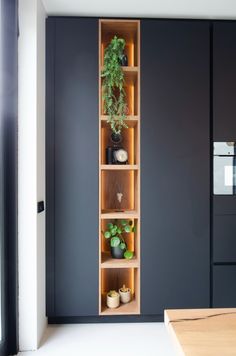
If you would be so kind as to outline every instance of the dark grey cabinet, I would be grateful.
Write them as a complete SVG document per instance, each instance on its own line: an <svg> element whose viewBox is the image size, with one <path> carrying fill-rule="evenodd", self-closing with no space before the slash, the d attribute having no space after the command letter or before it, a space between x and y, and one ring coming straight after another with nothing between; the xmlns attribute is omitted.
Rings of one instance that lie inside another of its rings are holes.
<svg viewBox="0 0 236 356"><path fill-rule="evenodd" d="M236 22L235 21L215 22L213 26L213 125L214 141L236 141L236 101L235 99L236 87Z"/></svg>
<svg viewBox="0 0 236 356"><path fill-rule="evenodd" d="M236 23L232 21L216 22L213 25L213 135L214 141L236 141L236 122L235 118L236 112L236 103L235 99L236 87ZM236 290L235 286L236 274L236 210L236 196L225 196L214 196L213 205L213 263L216 264L213 268L213 307L236 307Z"/></svg>
<svg viewBox="0 0 236 356"><path fill-rule="evenodd" d="M236 303L235 304L236 296L236 285L235 281L236 271L236 266L224 265L226 266L214 266L213 283L213 306L217 308L218 307L225 307L223 308L231 307L235 307Z"/></svg>
<svg viewBox="0 0 236 356"><path fill-rule="evenodd" d="M209 22L173 21L143 20L141 24L141 162L141 250L142 257L141 282L141 309L143 314L162 314L165 308L186 308L209 307L210 225L210 180L209 83L210 74L209 59Z"/></svg>
<svg viewBox="0 0 236 356"><path fill-rule="evenodd" d="M47 23L47 316L86 316L98 314L98 20L85 18L48 18Z"/></svg>
<svg viewBox="0 0 236 356"><path fill-rule="evenodd" d="M232 262L236 263L236 215L215 215L213 219L213 231L214 241L213 239L214 262L220 262L225 263Z"/></svg>

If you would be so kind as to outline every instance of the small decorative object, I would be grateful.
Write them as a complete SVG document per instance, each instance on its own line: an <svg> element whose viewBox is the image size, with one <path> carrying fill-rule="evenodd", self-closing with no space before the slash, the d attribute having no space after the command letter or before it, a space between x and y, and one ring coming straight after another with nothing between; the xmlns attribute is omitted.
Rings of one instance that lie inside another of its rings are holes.
<svg viewBox="0 0 236 356"><path fill-rule="evenodd" d="M127 117L126 115L127 109L127 104L125 99L126 95L124 87L125 83L124 77L124 73L122 69L121 61L125 63L124 53L125 43L125 39L114 36L109 45L106 47L104 55L104 66L100 76L103 78L102 84L104 111L108 118L107 122L110 124L112 131L116 134L120 134L122 129L128 127L125 121Z"/></svg>
<svg viewBox="0 0 236 356"><path fill-rule="evenodd" d="M109 145L106 149L106 164L113 164L114 162L114 148L110 146Z"/></svg>
<svg viewBox="0 0 236 356"><path fill-rule="evenodd" d="M128 159L128 154L126 150L122 149L116 149L118 150L114 150L113 153L115 162L119 164L123 164L127 163Z"/></svg>
<svg viewBox="0 0 236 356"><path fill-rule="evenodd" d="M131 300L131 289L126 287L124 284L123 287L119 289L120 299L122 303L129 303Z"/></svg>
<svg viewBox="0 0 236 356"><path fill-rule="evenodd" d="M111 139L112 143L116 145L121 143L122 141L122 136L119 132L119 134L112 132L111 137Z"/></svg>
<svg viewBox="0 0 236 356"><path fill-rule="evenodd" d="M121 205L123 194L124 193L117 193L117 199Z"/></svg>
<svg viewBox="0 0 236 356"><path fill-rule="evenodd" d="M121 64L121 66L128 66L128 56L125 54L123 54L123 55L120 62Z"/></svg>
<svg viewBox="0 0 236 356"><path fill-rule="evenodd" d="M110 242L111 254L113 258L122 259L122 258L131 259L133 258L133 252L129 250L127 250L127 246L124 239L122 235L124 233L130 233L135 232L135 226L134 226L132 221L122 220L121 220L120 224L116 224L110 223L107 224L107 229L104 233L103 231L104 236L106 239L110 239Z"/></svg>
<svg viewBox="0 0 236 356"><path fill-rule="evenodd" d="M119 307L120 303L120 296L118 292L114 290L112 290L107 293L107 300L106 302L108 307L113 309Z"/></svg>
<svg viewBox="0 0 236 356"><path fill-rule="evenodd" d="M118 212L123 211L125 211L121 208L122 206L123 193L119 192L117 192L116 195L119 206L119 209L116 211L120 211Z"/></svg>
<svg viewBox="0 0 236 356"><path fill-rule="evenodd" d="M128 161L128 152L119 144L122 142L122 138L121 134L117 134L113 132L111 135L111 141L113 146L108 146L106 149L106 164L126 164Z"/></svg>

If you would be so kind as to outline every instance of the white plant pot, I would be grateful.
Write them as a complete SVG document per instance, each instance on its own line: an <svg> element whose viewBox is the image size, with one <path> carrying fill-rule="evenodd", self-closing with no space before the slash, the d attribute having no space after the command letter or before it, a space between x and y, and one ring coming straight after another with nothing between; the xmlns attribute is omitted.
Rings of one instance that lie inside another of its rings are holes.
<svg viewBox="0 0 236 356"><path fill-rule="evenodd" d="M119 291L121 302L125 304L125 303L129 303L131 300L131 289L130 289L126 292L122 292L120 288Z"/></svg>
<svg viewBox="0 0 236 356"><path fill-rule="evenodd" d="M107 306L110 308L115 308L119 307L120 303L120 297L119 293L118 295L114 297L110 297L107 293Z"/></svg>

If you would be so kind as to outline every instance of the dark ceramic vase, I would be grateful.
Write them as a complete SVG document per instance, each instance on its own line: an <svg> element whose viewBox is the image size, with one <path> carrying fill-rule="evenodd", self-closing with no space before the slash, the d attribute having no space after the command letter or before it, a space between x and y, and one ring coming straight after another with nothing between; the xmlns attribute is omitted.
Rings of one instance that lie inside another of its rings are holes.
<svg viewBox="0 0 236 356"><path fill-rule="evenodd" d="M121 134L117 134L113 132L111 135L111 140L113 144L118 144L122 142L122 138Z"/></svg>
<svg viewBox="0 0 236 356"><path fill-rule="evenodd" d="M122 259L124 258L124 254L125 250L123 250L118 246L116 247L111 247L111 254L112 258L118 259Z"/></svg>
<svg viewBox="0 0 236 356"><path fill-rule="evenodd" d="M121 66L128 66L128 57L125 53L122 57L121 61L119 62L121 62Z"/></svg>

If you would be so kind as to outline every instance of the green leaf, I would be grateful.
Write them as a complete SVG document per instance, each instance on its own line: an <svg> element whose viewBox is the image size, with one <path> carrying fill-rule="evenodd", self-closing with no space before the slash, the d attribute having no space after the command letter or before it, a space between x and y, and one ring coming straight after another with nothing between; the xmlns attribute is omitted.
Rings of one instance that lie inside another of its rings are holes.
<svg viewBox="0 0 236 356"><path fill-rule="evenodd" d="M126 225L124 228L124 229L126 233L130 233L132 229L130 225Z"/></svg>
<svg viewBox="0 0 236 356"><path fill-rule="evenodd" d="M113 224L112 223L108 223L107 226L108 229L112 229L113 228Z"/></svg>
<svg viewBox="0 0 236 356"><path fill-rule="evenodd" d="M110 243L111 247L115 247L119 246L120 242L120 238L116 236L115 236L111 238Z"/></svg>
<svg viewBox="0 0 236 356"><path fill-rule="evenodd" d="M133 226L132 231L132 232L136 232L136 226Z"/></svg>
<svg viewBox="0 0 236 356"><path fill-rule="evenodd" d="M128 221L126 220L121 220L121 224L122 226L126 226L128 223Z"/></svg>
<svg viewBox="0 0 236 356"><path fill-rule="evenodd" d="M121 250L122 248L122 250L126 249L126 244L123 242L121 242L119 246Z"/></svg>
<svg viewBox="0 0 236 356"><path fill-rule="evenodd" d="M127 259L132 259L133 257L133 252L129 250L126 250L124 254L124 257Z"/></svg>
<svg viewBox="0 0 236 356"><path fill-rule="evenodd" d="M111 230L111 235L114 236L117 234L117 227L115 224Z"/></svg>
<svg viewBox="0 0 236 356"><path fill-rule="evenodd" d="M109 231L107 231L104 233L104 237L107 239L111 237L111 235Z"/></svg>
<svg viewBox="0 0 236 356"><path fill-rule="evenodd" d="M118 235L119 234L123 233L122 232L122 231L119 227L117 230Z"/></svg>

